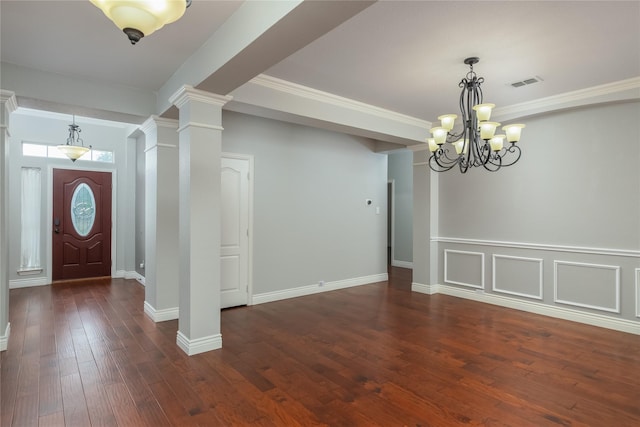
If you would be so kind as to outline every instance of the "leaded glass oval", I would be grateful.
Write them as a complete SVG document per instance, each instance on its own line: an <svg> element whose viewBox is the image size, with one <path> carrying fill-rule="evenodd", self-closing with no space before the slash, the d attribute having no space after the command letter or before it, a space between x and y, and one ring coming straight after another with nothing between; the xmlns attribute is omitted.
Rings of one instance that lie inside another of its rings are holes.
<svg viewBox="0 0 640 427"><path fill-rule="evenodd" d="M71 202L71 217L74 228L80 236L87 236L91 230L95 221L96 212L94 195L90 187L86 183L81 183L74 191Z"/></svg>

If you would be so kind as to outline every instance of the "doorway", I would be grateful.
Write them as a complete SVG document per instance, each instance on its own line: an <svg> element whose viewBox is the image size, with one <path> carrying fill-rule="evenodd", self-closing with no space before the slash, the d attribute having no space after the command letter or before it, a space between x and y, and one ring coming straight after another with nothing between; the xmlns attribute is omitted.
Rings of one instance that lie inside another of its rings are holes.
<svg viewBox="0 0 640 427"><path fill-rule="evenodd" d="M56 281L111 276L112 230L112 172L102 172L79 170L53 169L52 194L52 281Z"/></svg>
<svg viewBox="0 0 640 427"><path fill-rule="evenodd" d="M220 257L221 279L221 308L226 308L249 304L251 292L251 273L252 181L253 157L226 153L221 157L221 244Z"/></svg>

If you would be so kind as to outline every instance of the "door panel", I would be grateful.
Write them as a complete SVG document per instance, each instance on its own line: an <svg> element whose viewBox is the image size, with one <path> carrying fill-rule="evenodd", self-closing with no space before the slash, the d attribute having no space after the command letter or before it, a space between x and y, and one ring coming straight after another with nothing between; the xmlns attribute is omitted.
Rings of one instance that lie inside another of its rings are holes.
<svg viewBox="0 0 640 427"><path fill-rule="evenodd" d="M249 198L249 161L244 159L236 159L223 157L221 173L221 283L221 308L248 304L248 297L249 264L248 257Z"/></svg>
<svg viewBox="0 0 640 427"><path fill-rule="evenodd" d="M53 225L52 280L63 280L107 276L111 276L111 217L112 173L53 169Z"/></svg>

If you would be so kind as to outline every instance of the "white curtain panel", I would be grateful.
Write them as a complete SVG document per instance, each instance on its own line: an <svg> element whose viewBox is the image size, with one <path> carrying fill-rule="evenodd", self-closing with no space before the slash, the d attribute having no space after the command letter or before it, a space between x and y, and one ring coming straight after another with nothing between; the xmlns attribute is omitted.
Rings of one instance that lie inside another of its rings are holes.
<svg viewBox="0 0 640 427"><path fill-rule="evenodd" d="M41 268L40 247L41 225L41 170L38 168L22 168L21 225L21 259L20 266L21 270Z"/></svg>

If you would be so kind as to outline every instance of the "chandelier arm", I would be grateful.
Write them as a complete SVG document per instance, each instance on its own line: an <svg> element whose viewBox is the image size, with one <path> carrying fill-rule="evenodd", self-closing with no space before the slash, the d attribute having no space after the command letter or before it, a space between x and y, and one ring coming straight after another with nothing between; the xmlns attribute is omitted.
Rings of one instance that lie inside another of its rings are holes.
<svg viewBox="0 0 640 427"><path fill-rule="evenodd" d="M507 149L505 149L505 157L507 152L510 153L514 153L515 157L513 160L508 163L503 163L502 166L505 167L510 166L514 164L519 161L520 158L522 153L520 148L514 143L512 143L510 147ZM509 159L513 158L513 156L509 156Z"/></svg>
<svg viewBox="0 0 640 427"><path fill-rule="evenodd" d="M444 172L449 170L455 166L456 164L455 162L450 164L451 165L444 165L440 163L438 158L436 154L434 152L428 161L430 169L436 172ZM434 163L436 166L438 167L434 167Z"/></svg>
<svg viewBox="0 0 640 427"><path fill-rule="evenodd" d="M450 158L448 155L449 149L440 147L437 151L432 154L432 157L434 157L434 160L439 167L446 168L452 165L451 167L457 163L458 158Z"/></svg>
<svg viewBox="0 0 640 427"><path fill-rule="evenodd" d="M499 152L490 151L489 160L486 165L483 165L486 170L493 172L497 171L504 166L503 160L504 156L501 149Z"/></svg>

